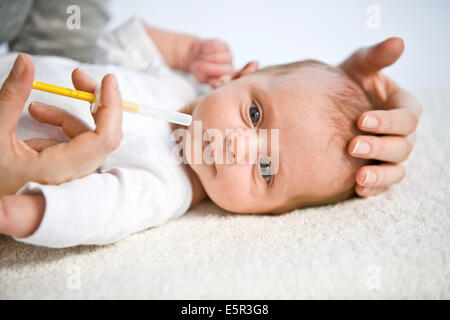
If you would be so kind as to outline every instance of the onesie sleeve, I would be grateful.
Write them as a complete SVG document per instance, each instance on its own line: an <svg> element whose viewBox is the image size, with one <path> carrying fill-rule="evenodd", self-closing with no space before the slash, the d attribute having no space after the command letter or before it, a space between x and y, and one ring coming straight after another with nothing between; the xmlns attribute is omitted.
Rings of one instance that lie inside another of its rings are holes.
<svg viewBox="0 0 450 320"><path fill-rule="evenodd" d="M93 174L58 186L44 185L32 182L25 185L19 190L17 194L32 194L41 193L45 198L46 206L43 218L39 227L34 234L25 238L13 238L18 241L30 244L58 248L86 244L102 245L114 242L138 231L159 225L169 220L180 216L188 210L192 197L192 191L187 175L170 176L169 171L156 174L139 168L115 168L106 172Z"/></svg>
<svg viewBox="0 0 450 320"><path fill-rule="evenodd" d="M96 43L95 52L95 57L94 62L98 64L112 64L124 67L136 71L146 72L156 74L163 74L171 71L159 50L147 32L144 24L140 18L136 16L131 18L126 22L113 30L100 36Z"/></svg>

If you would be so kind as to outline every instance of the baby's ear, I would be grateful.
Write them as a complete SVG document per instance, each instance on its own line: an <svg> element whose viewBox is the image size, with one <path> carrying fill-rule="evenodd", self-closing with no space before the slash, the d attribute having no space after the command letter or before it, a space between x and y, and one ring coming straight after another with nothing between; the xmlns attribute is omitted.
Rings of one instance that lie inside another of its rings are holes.
<svg viewBox="0 0 450 320"><path fill-rule="evenodd" d="M259 67L259 63L256 61L252 61L248 63L241 69L233 74L231 80L234 80L244 76L252 73L256 71Z"/></svg>
<svg viewBox="0 0 450 320"><path fill-rule="evenodd" d="M243 68L238 71L237 71L230 75L226 75L222 76L213 83L215 84L211 84L213 88L217 88L222 86L230 82L230 81L238 79L242 77L250 74L256 71L259 67L259 63L256 61L252 61L248 63L247 63Z"/></svg>

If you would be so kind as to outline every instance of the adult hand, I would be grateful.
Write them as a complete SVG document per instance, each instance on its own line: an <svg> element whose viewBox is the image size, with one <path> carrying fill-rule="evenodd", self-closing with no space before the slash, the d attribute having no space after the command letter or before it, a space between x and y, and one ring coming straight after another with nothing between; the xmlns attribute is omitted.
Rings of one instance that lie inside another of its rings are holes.
<svg viewBox="0 0 450 320"><path fill-rule="evenodd" d="M61 126L65 133L73 139L66 143L48 143L47 147L41 147L46 141L31 141L30 144L41 145L37 151L15 137L15 130L20 118L24 104L29 96L34 76L34 66L30 56L23 54L19 54L9 75L5 81L0 91L0 195L13 194L24 184L29 181L33 181L45 184L58 184L88 175L97 169L110 153L119 146L122 135L121 127L122 115L122 101L115 77L111 74L104 77L102 81L101 90L102 104L94 117L96 125L95 131L89 130L84 124L61 109L34 104L30 108L30 114L40 121L55 125ZM72 76L75 88L85 91L94 92L97 85L95 81L79 70L75 70Z"/></svg>
<svg viewBox="0 0 450 320"><path fill-rule="evenodd" d="M351 156L382 161L380 164L363 166L356 174L356 193L363 197L375 195L385 190L391 185L402 180L405 174L405 170L401 162L406 160L411 153L415 140L415 131L422 112L421 105L413 95L400 87L380 72L384 68L393 64L401 55L404 49L403 39L397 38L390 38L371 47L359 49L339 66L360 85L375 102L378 110L364 112L358 119L357 124L359 129L370 134L354 137L349 144L348 150Z"/></svg>

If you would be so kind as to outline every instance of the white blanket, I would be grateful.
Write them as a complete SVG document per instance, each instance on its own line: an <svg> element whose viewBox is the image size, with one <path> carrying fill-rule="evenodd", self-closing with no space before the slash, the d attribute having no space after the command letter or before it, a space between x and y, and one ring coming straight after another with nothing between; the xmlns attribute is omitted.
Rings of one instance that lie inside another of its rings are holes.
<svg viewBox="0 0 450 320"><path fill-rule="evenodd" d="M245 216L226 213L208 201L185 215L164 225L135 234L112 245L101 247L92 246L63 249L51 249L26 245L0 235L0 298L73 299L83 298L228 299L376 298L400 299L405 298L450 299L450 171L448 162L450 157L450 90L417 94L424 106L424 114L419 127L416 148L407 163L407 177L384 194L366 200L357 198L336 204L297 210L283 216Z"/></svg>

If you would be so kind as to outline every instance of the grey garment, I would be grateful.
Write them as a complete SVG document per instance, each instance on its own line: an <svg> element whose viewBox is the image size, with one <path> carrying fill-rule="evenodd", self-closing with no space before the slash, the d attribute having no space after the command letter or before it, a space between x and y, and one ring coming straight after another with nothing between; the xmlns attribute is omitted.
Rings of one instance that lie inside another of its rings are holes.
<svg viewBox="0 0 450 320"><path fill-rule="evenodd" d="M0 43L9 41L16 37L20 31L31 9L33 2L32 0L2 0L0 3Z"/></svg>
<svg viewBox="0 0 450 320"><path fill-rule="evenodd" d="M10 50L42 55L52 55L68 57L83 62L92 62L94 57L94 51L95 43L98 37L102 32L109 18L108 8L110 0L34 0L26 20L22 25L21 30L8 42ZM7 5L13 6L18 0L6 0ZM0 29L6 21L0 20ZM7 20L16 19L12 18Z"/></svg>

